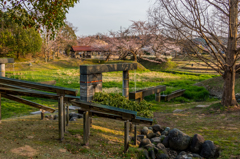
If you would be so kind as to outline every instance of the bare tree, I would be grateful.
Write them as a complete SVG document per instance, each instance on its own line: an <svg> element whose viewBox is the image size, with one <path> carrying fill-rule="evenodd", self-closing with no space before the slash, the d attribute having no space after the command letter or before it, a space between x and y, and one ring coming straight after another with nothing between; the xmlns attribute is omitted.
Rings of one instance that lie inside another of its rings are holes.
<svg viewBox="0 0 240 159"><path fill-rule="evenodd" d="M189 55L197 57L223 77L224 81L222 104L225 106L231 106L238 105L235 96L235 83L236 63L239 58L240 48L237 44L240 37L238 28L240 24L238 19L240 10L239 0L156 0L155 5L149 9L149 20L159 25L164 35L174 39L176 36L181 37L184 47L188 48L193 54L188 53ZM205 44L201 46L194 40L198 38L203 39ZM201 50L205 55L202 54L198 51ZM226 44L224 43L224 39L226 39Z"/></svg>

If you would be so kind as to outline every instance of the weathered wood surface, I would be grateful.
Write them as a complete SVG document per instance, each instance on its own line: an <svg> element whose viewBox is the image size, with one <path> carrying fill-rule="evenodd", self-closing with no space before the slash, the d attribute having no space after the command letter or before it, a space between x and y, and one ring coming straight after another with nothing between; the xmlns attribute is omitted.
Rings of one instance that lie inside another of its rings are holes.
<svg viewBox="0 0 240 159"><path fill-rule="evenodd" d="M139 90L135 92L130 92L129 94L129 98L132 99L142 99L146 96L153 95L151 94L161 93L161 92L166 90L166 86L164 84L163 86L161 85L157 86L151 87L145 89Z"/></svg>
<svg viewBox="0 0 240 159"><path fill-rule="evenodd" d="M27 88L40 90L45 91L57 93L60 93L68 95L72 95L76 96L77 94L77 90L61 87L49 85L33 82L26 81L20 80L9 78L4 77L0 77L0 83L6 83L4 84L14 85L22 87L26 87Z"/></svg>
<svg viewBox="0 0 240 159"><path fill-rule="evenodd" d="M80 74L93 74L105 72L120 71L134 70L137 69L137 63L118 63L116 64L107 64L91 65L80 65Z"/></svg>
<svg viewBox="0 0 240 159"><path fill-rule="evenodd" d="M7 94L2 93L2 97L18 102L24 104L40 109L42 109L51 113L54 113L55 111L55 109L39 104L25 99L18 97L13 95Z"/></svg>
<svg viewBox="0 0 240 159"><path fill-rule="evenodd" d="M13 63L14 63L14 58L0 58L0 64Z"/></svg>
<svg viewBox="0 0 240 159"><path fill-rule="evenodd" d="M21 87L13 85L8 84L0 83L0 87L9 88L17 89L24 90L31 90L31 89L23 87Z"/></svg>
<svg viewBox="0 0 240 159"><path fill-rule="evenodd" d="M165 100L166 101L170 101L172 99L180 96L184 93L185 89L182 89L175 91L168 95L161 95L161 98Z"/></svg>
<svg viewBox="0 0 240 159"><path fill-rule="evenodd" d="M104 113L96 111L91 111L93 110L89 111L90 113L90 117L94 116L106 118L117 120L123 121L127 121L121 117L121 116L108 113ZM145 124L152 125L153 120L149 118L145 118L137 116L135 117L137 118L129 120L130 122L138 124ZM80 109L79 111L78 109L78 113L82 114L86 111Z"/></svg>
<svg viewBox="0 0 240 159"><path fill-rule="evenodd" d="M128 110L114 107L103 105L95 103L93 103L82 101L76 100L72 100L71 102L74 106L78 106L82 108L83 110L88 111L93 110L91 111L96 111L100 112L113 114L117 115L122 116L123 119L127 119L132 120L130 119L135 119L137 115L137 112L135 111Z"/></svg>
<svg viewBox="0 0 240 159"><path fill-rule="evenodd" d="M49 93L33 90L24 90L8 88L0 87L0 91L1 93L14 95L27 96L33 97L44 98L58 100L59 95L53 93ZM78 99L81 97L67 95L63 97L65 101L70 101L74 99Z"/></svg>

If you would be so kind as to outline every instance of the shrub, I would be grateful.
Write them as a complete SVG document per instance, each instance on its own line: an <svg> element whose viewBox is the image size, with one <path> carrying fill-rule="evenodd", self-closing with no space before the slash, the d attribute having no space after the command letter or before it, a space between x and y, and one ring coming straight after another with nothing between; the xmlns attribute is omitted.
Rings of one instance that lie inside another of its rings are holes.
<svg viewBox="0 0 240 159"><path fill-rule="evenodd" d="M152 108L152 105L148 103L144 100L139 103L134 102L136 101L131 101L127 99L119 94L115 94L111 93L110 94L103 92L98 92L97 94L96 92L93 98L93 102L105 105L113 106L114 107L126 109L136 111L138 112L138 116L145 117L153 117L153 112L149 110Z"/></svg>

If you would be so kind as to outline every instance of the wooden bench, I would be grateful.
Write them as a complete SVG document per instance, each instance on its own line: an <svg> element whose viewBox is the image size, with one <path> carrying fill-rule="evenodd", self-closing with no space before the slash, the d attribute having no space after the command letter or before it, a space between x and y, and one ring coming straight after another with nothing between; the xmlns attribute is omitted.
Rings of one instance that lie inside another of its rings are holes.
<svg viewBox="0 0 240 159"><path fill-rule="evenodd" d="M159 102L160 102L161 96L161 92L166 90L166 86L158 85L160 86L151 87L136 91L137 92L130 92L129 95L129 99L133 99L137 102L141 102L144 98L145 96L149 96L150 95L155 94L155 100Z"/></svg>
<svg viewBox="0 0 240 159"><path fill-rule="evenodd" d="M180 96L184 93L185 89L181 89L179 90L173 91L171 94L167 95L161 95L161 98L165 100L163 101L170 101L172 99Z"/></svg>
<svg viewBox="0 0 240 159"><path fill-rule="evenodd" d="M109 106L93 103L77 100L71 100L72 104L75 106L81 107L81 110L78 111L84 114L83 120L84 136L84 143L85 145L89 145L90 127L90 117L93 116L97 116L107 118L124 121L124 152L128 151L129 143L129 122L132 122L136 124L143 123L146 124L144 123L152 124L152 119L143 118L141 117L137 117L137 112L135 111L128 110ZM136 141L136 125L135 126L134 132L135 138Z"/></svg>
<svg viewBox="0 0 240 159"><path fill-rule="evenodd" d="M3 77L0 77L0 100L1 98L1 94L7 98L19 102L32 106L39 108L41 108L41 110L49 109L48 107L35 103L19 97L17 97L14 95L26 96L42 98L45 98L58 100L58 104L59 126L59 137L62 141L64 137L66 116L63 114L67 114L65 112L65 106L66 102L68 102L73 99L79 99L79 97L75 97L77 94L77 90L61 87L44 84L39 83L20 80ZM1 120L1 110L0 112L0 122ZM43 91L48 91L46 92L41 92ZM47 93L49 92L54 92L52 93ZM43 116L43 112L41 115ZM0 107L1 109L1 104Z"/></svg>

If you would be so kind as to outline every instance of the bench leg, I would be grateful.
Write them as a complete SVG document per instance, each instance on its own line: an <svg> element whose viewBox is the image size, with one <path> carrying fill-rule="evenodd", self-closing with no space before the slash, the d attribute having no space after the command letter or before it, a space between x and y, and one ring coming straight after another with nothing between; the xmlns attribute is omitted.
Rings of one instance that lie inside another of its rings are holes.
<svg viewBox="0 0 240 159"><path fill-rule="evenodd" d="M90 127L92 127L92 122L93 124L92 118L91 116L90 121Z"/></svg>
<svg viewBox="0 0 240 159"><path fill-rule="evenodd" d="M161 100L161 93L155 93L155 101L160 102Z"/></svg>
<svg viewBox="0 0 240 159"><path fill-rule="evenodd" d="M135 123L134 128L134 145L137 145L137 125Z"/></svg>
<svg viewBox="0 0 240 159"><path fill-rule="evenodd" d="M41 119L42 121L45 117L44 116L44 112L42 110L41 115Z"/></svg>
<svg viewBox="0 0 240 159"><path fill-rule="evenodd" d="M124 152L125 154L128 150L129 146L129 120L128 120L124 122Z"/></svg>
<svg viewBox="0 0 240 159"><path fill-rule="evenodd" d="M58 103L58 109L59 123L59 138L61 142L64 138L64 123L63 119L64 121L63 112L64 98L61 94L61 96L59 96Z"/></svg>
<svg viewBox="0 0 240 159"><path fill-rule="evenodd" d="M84 132L83 136L84 135L83 137L84 145L88 146L89 144L90 129L90 124L89 111L85 111L84 113L83 120Z"/></svg>
<svg viewBox="0 0 240 159"><path fill-rule="evenodd" d="M63 106L63 124L64 134L66 131L66 103L64 103Z"/></svg>
<svg viewBox="0 0 240 159"><path fill-rule="evenodd" d="M66 111L66 126L68 126L69 122L69 104L67 104Z"/></svg>

